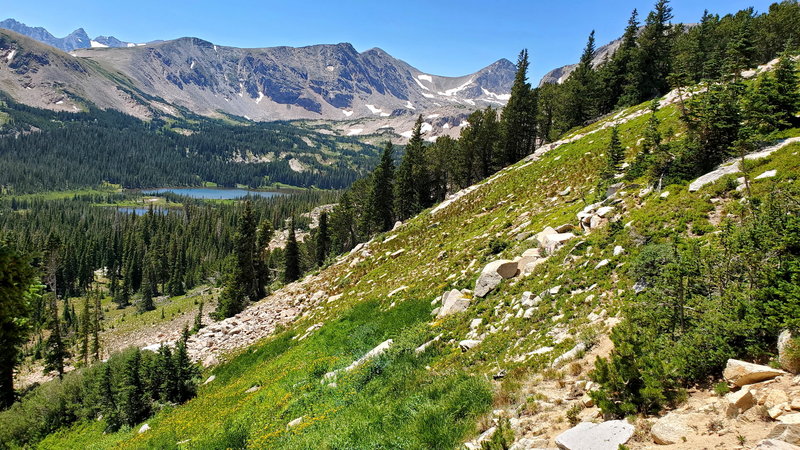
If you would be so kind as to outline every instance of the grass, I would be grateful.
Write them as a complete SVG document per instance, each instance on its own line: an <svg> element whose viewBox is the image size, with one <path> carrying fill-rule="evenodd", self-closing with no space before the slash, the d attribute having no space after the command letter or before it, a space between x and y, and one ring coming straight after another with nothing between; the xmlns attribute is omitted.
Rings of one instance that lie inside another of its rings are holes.
<svg viewBox="0 0 800 450"><path fill-rule="evenodd" d="M247 446L257 448L453 448L477 432L477 419L490 411L494 403L536 409L535 399L527 403L517 392L527 376L537 372L556 380L577 368L546 369L552 360L581 342L591 342L601 330L586 317L605 310L610 317L634 294L626 266L644 242L666 238L677 232L704 240L713 236L717 226L708 219L711 212L735 213L740 206L728 180L722 180L691 194L684 185L666 186L671 195L664 199L656 192L640 197L636 185L644 186L642 179L627 184L615 211L623 214L624 227L608 227L588 233L576 230L576 236L527 277L507 280L483 299L474 298L467 312L438 319L431 318L432 301L449 289L473 288L478 273L489 260L511 258L536 245L532 238L517 240L520 233L537 233L547 226L577 223L576 214L597 197L593 191L611 131L606 128L548 153L535 163L518 163L493 176L468 197L433 215L427 210L395 231L375 237L361 261L351 257L316 274L309 287L341 298L311 311L288 329L245 350L204 374L217 376L187 405L163 410L148 421L151 430L141 435L130 431L103 435L98 424L81 424L45 439L42 448L109 447L132 448L168 448L182 442L181 447L202 449ZM749 168L754 175L776 168L777 177L752 181L753 193L764 193L781 184L798 183L800 145L791 145ZM322 380L322 374L345 367L389 337L395 342L387 353L334 380ZM618 126L629 162L639 149L639 139L648 117L644 115ZM521 318L515 306L525 290L539 294L559 285L558 293L546 296L530 318ZM480 345L464 353L457 345L470 332L469 323L476 318L485 319L475 332L485 337ZM664 107L658 113L663 129L682 130L675 106ZM295 339L316 322L325 325L304 340ZM419 356L413 350L436 336L442 337ZM493 384L488 380L501 369L507 371L507 380ZM612 255L617 244L626 250L621 256ZM573 192L564 198L557 194L569 186ZM303 417L297 426L288 427L288 422ZM391 297L387 295L401 286L408 286ZM594 269L603 258L610 264ZM254 386L261 386L253 393L244 392ZM782 137L800 134L795 129ZM550 352L534 352L552 346Z"/></svg>

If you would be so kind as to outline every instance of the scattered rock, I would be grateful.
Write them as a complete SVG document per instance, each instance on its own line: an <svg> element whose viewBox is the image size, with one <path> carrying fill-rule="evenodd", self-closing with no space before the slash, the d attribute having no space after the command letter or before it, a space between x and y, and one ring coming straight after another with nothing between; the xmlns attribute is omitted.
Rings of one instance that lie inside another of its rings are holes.
<svg viewBox="0 0 800 450"><path fill-rule="evenodd" d="M151 429L150 425L146 423L142 425L139 430L138 433L143 433Z"/></svg>
<svg viewBox="0 0 800 450"><path fill-rule="evenodd" d="M667 198L670 194L670 192L669 191L665 191L660 194L660 198Z"/></svg>
<svg viewBox="0 0 800 450"><path fill-rule="evenodd" d="M541 297L537 296L533 296L532 292L528 291L523 292L521 299L521 305L524 307L530 307L538 305L541 301Z"/></svg>
<svg viewBox="0 0 800 450"><path fill-rule="evenodd" d="M723 373L723 377L728 381L740 387L746 385L774 378L778 376L786 373L786 372L762 365L755 364L733 359L729 359Z"/></svg>
<svg viewBox="0 0 800 450"><path fill-rule="evenodd" d="M215 380L216 376L214 375L212 375L208 377L203 384L206 385L210 383Z"/></svg>
<svg viewBox="0 0 800 450"><path fill-rule="evenodd" d="M566 196L570 194L572 190L571 186L568 186L568 187L558 193L559 196Z"/></svg>
<svg viewBox="0 0 800 450"><path fill-rule="evenodd" d="M483 297L496 287L504 279L510 278L516 275L517 271L517 263L509 260L498 260L490 263L485 266L477 280L474 292L476 297Z"/></svg>
<svg viewBox="0 0 800 450"><path fill-rule="evenodd" d="M435 342L439 341L441 338L441 333L431 340L421 345L415 349L415 354L420 354L422 353Z"/></svg>
<svg viewBox="0 0 800 450"><path fill-rule="evenodd" d="M779 417L779 422L783 424L787 424L794 425L800 424L800 413L793 413L791 414L785 414Z"/></svg>
<svg viewBox="0 0 800 450"><path fill-rule="evenodd" d="M614 208L615 207L609 206L604 206L599 208L598 208L595 214L595 215L600 217L602 218L606 218L613 212Z"/></svg>
<svg viewBox="0 0 800 450"><path fill-rule="evenodd" d="M618 191L624 187L624 183L619 182L621 183L616 183L611 185L607 188L606 195L606 197L611 197L617 193Z"/></svg>
<svg viewBox="0 0 800 450"><path fill-rule="evenodd" d="M657 420L650 430L655 443L663 445L668 445L682 442L687 437L695 433L695 430L687 424L695 419L694 415L681 415L671 412Z"/></svg>
<svg viewBox="0 0 800 450"><path fill-rule="evenodd" d="M766 408L772 408L781 405L788 405L789 401L788 396L784 390L780 389L770 389L764 398L764 402L763 403Z"/></svg>
<svg viewBox="0 0 800 450"><path fill-rule="evenodd" d="M614 247L613 252L613 256L618 256L624 253L625 252L624 248L618 245Z"/></svg>
<svg viewBox="0 0 800 450"><path fill-rule="evenodd" d="M483 318L475 318L477 319L473 319L470 323L470 329L473 330L477 329L482 323L483 322Z"/></svg>
<svg viewBox="0 0 800 450"><path fill-rule="evenodd" d="M556 437L555 442L559 449L566 450L615 450L621 445L626 443L632 436L634 432L634 426L623 420L613 420L598 424L587 422L582 422Z"/></svg>
<svg viewBox="0 0 800 450"><path fill-rule="evenodd" d="M246 390L245 393L252 393L257 391L262 387L257 385L255 386L253 386Z"/></svg>
<svg viewBox="0 0 800 450"><path fill-rule="evenodd" d="M556 233L564 233L572 231L575 229L575 226L569 223L566 223L555 228Z"/></svg>
<svg viewBox="0 0 800 450"><path fill-rule="evenodd" d="M463 312L470 306L470 299L464 296L460 291L454 289L442 295L442 305L436 315L438 317L443 317L452 314Z"/></svg>
<svg viewBox="0 0 800 450"><path fill-rule="evenodd" d="M603 259L595 266L595 270L598 269L599 269L609 264L610 261L607 259Z"/></svg>

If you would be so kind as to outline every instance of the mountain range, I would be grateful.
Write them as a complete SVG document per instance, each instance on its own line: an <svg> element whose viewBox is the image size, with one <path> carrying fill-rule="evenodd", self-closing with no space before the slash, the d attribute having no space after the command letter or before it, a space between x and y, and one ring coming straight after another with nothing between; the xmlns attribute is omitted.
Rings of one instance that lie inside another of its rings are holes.
<svg viewBox="0 0 800 450"><path fill-rule="evenodd" d="M144 44L127 43L112 37L89 38L82 28L63 38L56 38L45 29L29 27L10 18L0 24L10 31L0 30L0 88L17 101L34 106L56 110L84 110L91 104L104 108L112 108L146 119L164 115L198 114L213 117L235 116L254 121L297 120L338 121L333 128L340 133L350 135L390 133L406 138L418 113L426 116L424 128L429 137L442 134L456 134L471 111L487 106L502 107L508 99L516 68L509 60L502 59L474 73L459 77L447 77L426 73L376 47L360 53L349 43L300 47L276 47L249 49L220 46L204 40L190 37Z"/></svg>

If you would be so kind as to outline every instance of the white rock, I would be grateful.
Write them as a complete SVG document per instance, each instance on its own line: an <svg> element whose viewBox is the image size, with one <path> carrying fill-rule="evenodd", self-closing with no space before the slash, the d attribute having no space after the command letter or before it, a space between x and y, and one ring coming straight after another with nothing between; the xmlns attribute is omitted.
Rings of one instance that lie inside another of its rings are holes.
<svg viewBox="0 0 800 450"><path fill-rule="evenodd" d="M212 375L208 377L203 384L206 385L214 381L216 377L215 375Z"/></svg>
<svg viewBox="0 0 800 450"><path fill-rule="evenodd" d="M764 439L757 442L757 445L751 450L800 450L800 448L796 445L791 444L781 440L771 439Z"/></svg>
<svg viewBox="0 0 800 450"><path fill-rule="evenodd" d="M580 352L585 351L587 347L584 343L581 342L571 349L555 359L550 366L555 367L559 367L565 363L569 361L574 360L578 356Z"/></svg>
<svg viewBox="0 0 800 450"><path fill-rule="evenodd" d="M531 307L524 311L523 318L526 319L530 319L533 315L535 311L535 307Z"/></svg>
<svg viewBox="0 0 800 450"><path fill-rule="evenodd" d="M149 424L146 423L142 425L139 430L138 433L143 433L151 429L150 428Z"/></svg>
<svg viewBox="0 0 800 450"><path fill-rule="evenodd" d="M595 267L595 269L599 269L609 264L610 261L607 259L602 259Z"/></svg>
<svg viewBox="0 0 800 450"><path fill-rule="evenodd" d="M777 172L776 170L768 170L759 175L754 178L757 179L762 179L774 177L776 176Z"/></svg>
<svg viewBox="0 0 800 450"><path fill-rule="evenodd" d="M613 213L614 207L610 206L604 206L596 210L595 214L600 217L605 218L609 216L612 211Z"/></svg>
<svg viewBox="0 0 800 450"><path fill-rule="evenodd" d="M625 251L623 247L618 245L614 247L613 252L613 256L618 256L624 253Z"/></svg>
<svg viewBox="0 0 800 450"><path fill-rule="evenodd" d="M442 306L436 315L437 317L441 317L465 311L470 306L470 299L464 296L460 291L454 289L442 295Z"/></svg>
<svg viewBox="0 0 800 450"><path fill-rule="evenodd" d="M477 329L482 323L483 322L483 318L475 318L477 319L473 319L470 324L470 329L473 330Z"/></svg>
<svg viewBox="0 0 800 450"><path fill-rule="evenodd" d="M800 445L800 425L794 424L777 424L770 432L767 436L767 439L775 439L796 445Z"/></svg>
<svg viewBox="0 0 800 450"><path fill-rule="evenodd" d="M297 418L292 420L293 421L288 422L287 427L291 428L296 426L300 424L303 421L304 417L305 416L301 416Z"/></svg>
<svg viewBox="0 0 800 450"><path fill-rule="evenodd" d="M667 198L670 194L670 192L669 191L665 191L660 194L660 198Z"/></svg>
<svg viewBox="0 0 800 450"><path fill-rule="evenodd" d="M723 373L723 377L728 381L740 387L746 385L774 378L787 372L766 366L754 364L743 361L733 359L729 359Z"/></svg>
<svg viewBox="0 0 800 450"><path fill-rule="evenodd" d="M626 443L633 435L635 427L624 420L614 420L597 424L589 422L583 422L557 436L555 440L557 446L563 450L615 450L621 445Z"/></svg>

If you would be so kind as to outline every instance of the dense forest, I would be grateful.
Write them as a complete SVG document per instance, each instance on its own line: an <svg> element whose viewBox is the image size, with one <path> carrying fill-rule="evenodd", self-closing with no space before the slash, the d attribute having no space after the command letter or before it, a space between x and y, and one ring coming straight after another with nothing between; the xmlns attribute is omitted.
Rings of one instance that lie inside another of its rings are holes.
<svg viewBox="0 0 800 450"><path fill-rule="evenodd" d="M293 186L335 189L346 187L373 167L377 153L374 148L353 139L315 134L284 123L231 124L199 117L170 123L160 120L145 122L118 112L92 109L84 113L59 113L28 107L0 96L0 111L8 116L0 128L0 163L4 168L0 182L5 191L17 194L98 186L104 182L135 188L170 186L198 186L208 182L230 187L241 185L257 188L279 183ZM306 170L293 170L288 162L295 158Z"/></svg>

